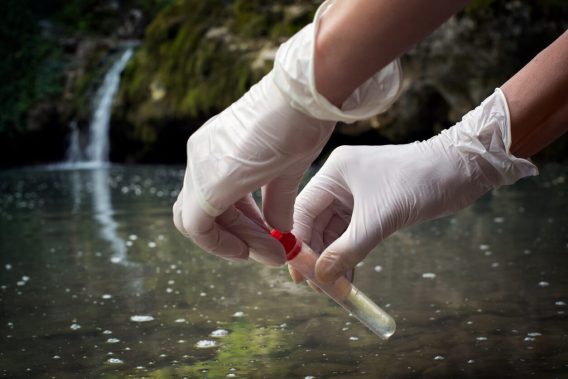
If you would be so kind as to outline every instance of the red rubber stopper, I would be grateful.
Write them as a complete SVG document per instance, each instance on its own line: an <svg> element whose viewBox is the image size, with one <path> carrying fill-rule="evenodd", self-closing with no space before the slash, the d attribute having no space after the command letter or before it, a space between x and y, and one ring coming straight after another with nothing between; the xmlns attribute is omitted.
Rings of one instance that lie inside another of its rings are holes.
<svg viewBox="0 0 568 379"><path fill-rule="evenodd" d="M279 241L285 250L287 260L289 261L296 257L301 250L301 243L299 243L296 237L291 233L283 233L275 229L273 229L270 234L274 238Z"/></svg>

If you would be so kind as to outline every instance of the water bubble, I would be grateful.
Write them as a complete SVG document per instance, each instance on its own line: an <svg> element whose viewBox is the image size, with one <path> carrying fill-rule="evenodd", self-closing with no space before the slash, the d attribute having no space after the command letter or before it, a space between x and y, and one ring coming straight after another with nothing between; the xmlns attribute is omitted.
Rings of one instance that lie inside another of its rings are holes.
<svg viewBox="0 0 568 379"><path fill-rule="evenodd" d="M179 318L175 320L175 323L182 323L186 322L186 319L184 318Z"/></svg>
<svg viewBox="0 0 568 379"><path fill-rule="evenodd" d="M546 287L549 286L550 283L545 281L541 281L537 284L542 287Z"/></svg>
<svg viewBox="0 0 568 379"><path fill-rule="evenodd" d="M476 340L479 341L486 341L487 339L488 338L484 336L483 336L476 337Z"/></svg>
<svg viewBox="0 0 568 379"><path fill-rule="evenodd" d="M382 270L382 266L378 265L377 264L374 268L374 271L377 272L381 272Z"/></svg>
<svg viewBox="0 0 568 379"><path fill-rule="evenodd" d="M138 236L134 234L130 234L128 238L133 241L137 240L138 238Z"/></svg>
<svg viewBox="0 0 568 379"><path fill-rule="evenodd" d="M61 357L57 355L55 355L51 358L56 359L60 359Z"/></svg>
<svg viewBox="0 0 568 379"><path fill-rule="evenodd" d="M219 338L227 336L230 333L226 330L222 329L217 329L210 333L211 337L215 337Z"/></svg>
<svg viewBox="0 0 568 379"><path fill-rule="evenodd" d="M217 344L217 342L213 340L201 340L197 342L195 346L198 348L211 348L216 346Z"/></svg>
<svg viewBox="0 0 568 379"><path fill-rule="evenodd" d="M149 241L151 242L147 242L149 243L147 244L149 248L154 248L158 245L153 241Z"/></svg>
<svg viewBox="0 0 568 379"><path fill-rule="evenodd" d="M153 321L154 319L154 317L149 315L135 315L130 317L130 320L134 322L146 322Z"/></svg>
<svg viewBox="0 0 568 379"><path fill-rule="evenodd" d="M445 357L438 355L434 357L434 360L444 360L445 358Z"/></svg>
<svg viewBox="0 0 568 379"><path fill-rule="evenodd" d="M472 364L475 363L475 360L471 359L467 361L468 364Z"/></svg>
<svg viewBox="0 0 568 379"><path fill-rule="evenodd" d="M104 294L100 297L102 297L102 299L111 299L112 297L112 295L110 294Z"/></svg>
<svg viewBox="0 0 568 379"><path fill-rule="evenodd" d="M80 325L76 323L75 323L71 325L70 328L71 329L73 330L77 330L81 328L81 325Z"/></svg>
<svg viewBox="0 0 568 379"><path fill-rule="evenodd" d="M173 291L173 289L171 288L166 288L166 292L168 293L172 293Z"/></svg>
<svg viewBox="0 0 568 379"><path fill-rule="evenodd" d="M495 217L494 220L495 223L503 223L505 220L505 218L503 217Z"/></svg>
<svg viewBox="0 0 568 379"><path fill-rule="evenodd" d="M480 246L479 244L479 249L483 251L488 250L490 246L486 244L481 244Z"/></svg>
<svg viewBox="0 0 568 379"><path fill-rule="evenodd" d="M355 336L351 336L350 335L349 340L354 341L358 341L359 339L359 338Z"/></svg>
<svg viewBox="0 0 568 379"><path fill-rule="evenodd" d="M121 341L117 338L110 338L105 342L112 344L120 342Z"/></svg>
<svg viewBox="0 0 568 379"><path fill-rule="evenodd" d="M526 334L530 337L534 337L541 336L542 334L538 332L530 332Z"/></svg>
<svg viewBox="0 0 568 379"><path fill-rule="evenodd" d="M524 340L526 342L535 341L535 338L533 337L525 337Z"/></svg>
<svg viewBox="0 0 568 379"><path fill-rule="evenodd" d="M201 292L200 295L202 297L204 297L208 295L204 292Z"/></svg>
<svg viewBox="0 0 568 379"><path fill-rule="evenodd" d="M564 306L567 304L563 301L557 301L556 300L555 305L560 306Z"/></svg>
<svg viewBox="0 0 568 379"><path fill-rule="evenodd" d="M431 279L432 279L436 278L436 274L434 273L427 272L422 274L422 278Z"/></svg>
<svg viewBox="0 0 568 379"><path fill-rule="evenodd" d="M105 330L101 333L107 335L109 334L112 334L112 331L110 330Z"/></svg>
<svg viewBox="0 0 568 379"><path fill-rule="evenodd" d="M109 358L107 361L108 363L113 364L120 364L124 363L121 359L115 358Z"/></svg>
<svg viewBox="0 0 568 379"><path fill-rule="evenodd" d="M244 316L244 312L240 311L235 312L232 316L233 317L242 317Z"/></svg>
<svg viewBox="0 0 568 379"><path fill-rule="evenodd" d="M5 268L7 271L11 270L13 266L11 264L7 264L6 263Z"/></svg>
<svg viewBox="0 0 568 379"><path fill-rule="evenodd" d="M497 262L495 262L491 264L491 267L494 268L498 268L500 264Z"/></svg>

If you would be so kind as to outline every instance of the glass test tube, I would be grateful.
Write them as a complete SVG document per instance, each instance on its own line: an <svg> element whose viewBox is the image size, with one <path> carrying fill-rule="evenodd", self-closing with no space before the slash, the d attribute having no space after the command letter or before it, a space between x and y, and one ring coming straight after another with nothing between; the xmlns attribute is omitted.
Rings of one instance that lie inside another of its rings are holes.
<svg viewBox="0 0 568 379"><path fill-rule="evenodd" d="M310 247L299 240L291 233L282 233L274 229L271 233L273 237L280 241L286 252L288 263L306 278L359 320L373 332L383 339L387 339L394 334L396 328L396 324L393 318L377 305L362 292L344 277L342 276L333 283L329 284L323 283L318 280L315 275L315 265L317 256Z"/></svg>

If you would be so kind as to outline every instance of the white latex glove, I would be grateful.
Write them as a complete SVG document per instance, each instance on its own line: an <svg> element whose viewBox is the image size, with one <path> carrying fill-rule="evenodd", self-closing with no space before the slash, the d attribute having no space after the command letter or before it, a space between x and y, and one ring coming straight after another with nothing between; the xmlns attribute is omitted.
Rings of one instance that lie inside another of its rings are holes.
<svg viewBox="0 0 568 379"><path fill-rule="evenodd" d="M327 1L319 8L314 22L295 35L278 50L274 69L237 101L221 113L211 119L189 138L187 145L187 166L183 187L173 208L174 223L179 231L207 251L228 259L245 259L249 256L267 265L279 265L285 262L284 252L279 243L267 234L268 226L283 231L291 231L293 206L300 181L305 171L317 156L332 133L336 121L352 122L386 110L398 95L401 82L398 60L392 63L369 79L350 96L340 109L332 105L316 91L313 70L313 44L320 17L333 2ZM264 220L249 193L262 187Z"/></svg>
<svg viewBox="0 0 568 379"><path fill-rule="evenodd" d="M380 242L399 229L451 214L469 205L492 188L510 184L525 176L539 174L537 169L530 161L512 156L509 151L511 141L508 110L504 94L498 89L478 107L464 116L461 122L429 140L404 145L341 147L334 151L321 169L311 180L298 197L294 217L294 233L316 251L323 252L316 263L316 275L323 281L332 281L353 268L369 254ZM299 281L299 274L292 272L295 281Z"/></svg>

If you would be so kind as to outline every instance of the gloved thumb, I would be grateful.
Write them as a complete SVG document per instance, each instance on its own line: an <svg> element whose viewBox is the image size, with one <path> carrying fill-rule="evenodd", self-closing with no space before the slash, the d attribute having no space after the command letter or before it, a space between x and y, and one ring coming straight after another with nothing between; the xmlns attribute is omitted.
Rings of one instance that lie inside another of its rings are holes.
<svg viewBox="0 0 568 379"><path fill-rule="evenodd" d="M303 172L301 171L296 173L276 178L267 184L262 189L262 204L263 214L267 223L273 228L285 232L291 231L293 223L293 217L294 205L300 182L303 176Z"/></svg>
<svg viewBox="0 0 568 379"><path fill-rule="evenodd" d="M376 246L383 240L382 236L380 232L371 232L378 229L365 227L365 223L362 224L354 211L350 224L343 234L327 247L317 260L315 270L316 277L321 281L325 283L332 283L341 276L351 273L355 266L365 258L371 251Z"/></svg>

